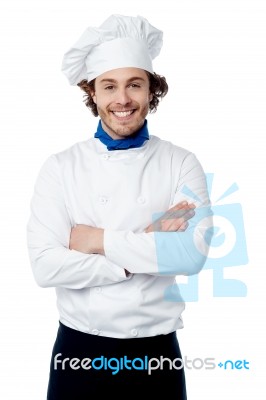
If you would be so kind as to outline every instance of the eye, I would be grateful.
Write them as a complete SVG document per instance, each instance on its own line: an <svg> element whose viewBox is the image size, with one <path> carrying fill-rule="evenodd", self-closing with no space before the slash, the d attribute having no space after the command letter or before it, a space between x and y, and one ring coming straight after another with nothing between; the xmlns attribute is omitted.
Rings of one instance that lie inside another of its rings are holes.
<svg viewBox="0 0 266 400"><path fill-rule="evenodd" d="M132 83L131 82L130 87L135 88L140 88L140 85L136 83Z"/></svg>
<svg viewBox="0 0 266 400"><path fill-rule="evenodd" d="M113 85L109 85L105 87L105 90L110 90L114 89L114 86Z"/></svg>

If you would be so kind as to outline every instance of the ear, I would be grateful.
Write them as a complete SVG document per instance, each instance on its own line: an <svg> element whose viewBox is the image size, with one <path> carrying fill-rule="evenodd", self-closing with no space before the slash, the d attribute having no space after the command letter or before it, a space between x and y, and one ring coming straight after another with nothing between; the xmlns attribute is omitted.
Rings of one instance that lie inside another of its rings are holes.
<svg viewBox="0 0 266 400"><path fill-rule="evenodd" d="M153 94L151 92L149 95L149 101L150 103L153 99Z"/></svg>
<svg viewBox="0 0 266 400"><path fill-rule="evenodd" d="M91 97L94 103L97 104L97 100L96 93L94 92L89 93L91 94Z"/></svg>
<svg viewBox="0 0 266 400"><path fill-rule="evenodd" d="M94 89L90 88L89 87L89 92L90 96L95 104L97 103L96 92Z"/></svg>

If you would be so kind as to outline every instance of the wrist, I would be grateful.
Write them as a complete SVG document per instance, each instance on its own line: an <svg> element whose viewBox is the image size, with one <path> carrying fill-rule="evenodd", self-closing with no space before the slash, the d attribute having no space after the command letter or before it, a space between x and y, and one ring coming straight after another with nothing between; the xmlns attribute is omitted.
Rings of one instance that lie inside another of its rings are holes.
<svg viewBox="0 0 266 400"><path fill-rule="evenodd" d="M100 228L96 228L96 232L95 232L93 253L98 254L105 255L104 250L104 245L103 247L104 239L104 229Z"/></svg>

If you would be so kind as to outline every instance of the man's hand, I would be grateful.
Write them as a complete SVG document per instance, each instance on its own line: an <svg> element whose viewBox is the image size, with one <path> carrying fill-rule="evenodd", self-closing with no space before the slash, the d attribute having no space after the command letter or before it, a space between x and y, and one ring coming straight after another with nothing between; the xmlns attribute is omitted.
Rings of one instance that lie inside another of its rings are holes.
<svg viewBox="0 0 266 400"><path fill-rule="evenodd" d="M193 217L195 213L194 210L195 206L193 203L189 204L186 200L177 204L171 208L157 220L146 228L144 232L147 233L156 231L165 232L185 231L188 226L188 220ZM69 248L78 251L88 254L100 254L105 255L104 250L103 243L104 229L81 224L79 224L72 228L70 236Z"/></svg>
<svg viewBox="0 0 266 400"><path fill-rule="evenodd" d="M82 224L79 224L72 228L70 236L69 248L88 254L100 254L105 255L103 245L103 239L104 229L90 226Z"/></svg>
<svg viewBox="0 0 266 400"><path fill-rule="evenodd" d="M177 204L171 208L158 219L154 222L149 225L145 230L146 233L157 231L162 232L177 232L175 231L181 232L186 230L188 226L188 222L187 221L195 215L194 209L197 207L193 203L189 204L186 200L182 202Z"/></svg>

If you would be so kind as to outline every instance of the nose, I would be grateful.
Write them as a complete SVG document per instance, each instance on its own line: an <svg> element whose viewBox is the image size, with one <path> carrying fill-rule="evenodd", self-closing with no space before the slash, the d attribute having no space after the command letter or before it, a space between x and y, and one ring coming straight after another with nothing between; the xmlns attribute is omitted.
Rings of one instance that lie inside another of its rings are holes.
<svg viewBox="0 0 266 400"><path fill-rule="evenodd" d="M122 88L118 90L116 94L116 103L124 106L130 103L131 101L131 99L126 89L124 88Z"/></svg>

